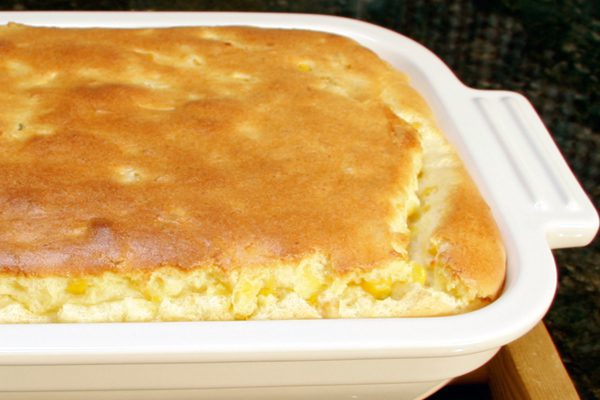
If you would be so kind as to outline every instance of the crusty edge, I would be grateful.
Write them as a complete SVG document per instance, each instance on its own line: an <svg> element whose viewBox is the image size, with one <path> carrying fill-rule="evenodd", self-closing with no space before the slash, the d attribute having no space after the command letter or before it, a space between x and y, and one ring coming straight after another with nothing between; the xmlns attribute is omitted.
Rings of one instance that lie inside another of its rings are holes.
<svg viewBox="0 0 600 400"><path fill-rule="evenodd" d="M436 257L453 275L461 279L466 285L475 289L478 297L483 298L494 299L499 295L505 276L505 269L506 257L499 230L494 220L490 209L482 197L473 181L464 168L460 166L457 171L461 179L450 192L447 198L447 205L445 214L441 220L431 240L444 245L439 247L439 253Z"/></svg>
<svg viewBox="0 0 600 400"><path fill-rule="evenodd" d="M492 300L499 296L505 277L506 267L506 256L500 233L490 209L457 154L437 127L434 117L426 102L409 84L405 76L390 69L382 89L382 96L390 108L401 118L412 124L420 134L424 149L424 168L427 168L427 141L442 143L445 173L450 179L444 180L445 187L441 188L443 203L437 210L424 211L436 215L432 234L427 239L430 243L417 243L414 248L427 253L418 255L419 261L432 262L438 267L445 268L452 278L456 278L469 289L480 299ZM427 204L427 199L422 199L422 207Z"/></svg>

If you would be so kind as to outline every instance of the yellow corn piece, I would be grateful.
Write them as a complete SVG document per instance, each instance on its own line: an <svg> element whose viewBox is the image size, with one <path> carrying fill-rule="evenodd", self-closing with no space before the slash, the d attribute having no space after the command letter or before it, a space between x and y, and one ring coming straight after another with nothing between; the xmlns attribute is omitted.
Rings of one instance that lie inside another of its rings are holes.
<svg viewBox="0 0 600 400"><path fill-rule="evenodd" d="M429 186L422 191L421 196L424 197L428 196L436 192L437 191L437 187L433 186Z"/></svg>
<svg viewBox="0 0 600 400"><path fill-rule="evenodd" d="M153 294L151 290L145 290L143 292L145 299L154 303L160 303L162 300L161 296L158 295L154 293Z"/></svg>
<svg viewBox="0 0 600 400"><path fill-rule="evenodd" d="M306 63L299 63L298 65L298 69L303 72L309 72L313 70L312 66Z"/></svg>
<svg viewBox="0 0 600 400"><path fill-rule="evenodd" d="M384 299L390 296L392 288L392 281L390 277L389 279L366 280L361 283L361 287L367 292L377 299L380 300Z"/></svg>
<svg viewBox="0 0 600 400"><path fill-rule="evenodd" d="M257 281L241 280L234 286L232 302L234 312L237 318L250 316L255 311L257 306L258 294L262 287L261 283Z"/></svg>
<svg viewBox="0 0 600 400"><path fill-rule="evenodd" d="M438 249L436 245L431 245L428 250L428 253L432 256L436 256L438 252Z"/></svg>
<svg viewBox="0 0 600 400"><path fill-rule="evenodd" d="M76 295L81 295L85 293L88 287L88 285L87 281L83 279L75 278L76 279L71 279L68 284L66 290L70 293Z"/></svg>
<svg viewBox="0 0 600 400"><path fill-rule="evenodd" d="M421 284L421 285L425 284L427 275L424 267L420 265L415 264L413 267L412 274L411 273L412 281L415 283Z"/></svg>
<svg viewBox="0 0 600 400"><path fill-rule="evenodd" d="M270 285L266 285L259 291L259 295L266 296L272 295L276 293Z"/></svg>

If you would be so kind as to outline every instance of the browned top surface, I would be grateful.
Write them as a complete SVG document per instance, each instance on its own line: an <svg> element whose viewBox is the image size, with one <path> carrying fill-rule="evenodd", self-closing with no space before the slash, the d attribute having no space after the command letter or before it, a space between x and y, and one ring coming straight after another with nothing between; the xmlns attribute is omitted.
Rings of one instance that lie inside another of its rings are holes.
<svg viewBox="0 0 600 400"><path fill-rule="evenodd" d="M298 31L273 31L243 28L213 28L142 30L68 30L33 28L14 25L0 28L0 270L40 274L102 271L106 269L153 268L167 264L185 268L210 263L227 268L301 257L312 250L324 252L340 272L354 267L367 268L394 255L390 245L392 238L388 222L392 212L390 201L412 173L411 160L419 145L413 130L404 124L398 125L379 97L390 69L371 53L348 40L330 35Z"/></svg>

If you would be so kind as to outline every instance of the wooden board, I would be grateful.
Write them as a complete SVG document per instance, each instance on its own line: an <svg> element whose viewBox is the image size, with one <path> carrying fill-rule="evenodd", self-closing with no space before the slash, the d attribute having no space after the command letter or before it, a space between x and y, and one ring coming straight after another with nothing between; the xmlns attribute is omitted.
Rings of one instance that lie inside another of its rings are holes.
<svg viewBox="0 0 600 400"><path fill-rule="evenodd" d="M539 323L535 328L518 340L502 348L496 356L487 364L481 368L456 380L453 384L431 397L436 400L463 398L470 398L498 400L545 400L550 399L573 400L579 399L577 392L564 366L553 342L546 328L543 323Z"/></svg>

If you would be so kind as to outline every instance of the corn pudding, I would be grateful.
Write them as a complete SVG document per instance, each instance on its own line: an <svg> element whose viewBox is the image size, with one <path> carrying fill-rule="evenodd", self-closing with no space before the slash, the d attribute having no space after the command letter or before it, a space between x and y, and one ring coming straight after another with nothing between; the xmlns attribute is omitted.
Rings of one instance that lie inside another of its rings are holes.
<svg viewBox="0 0 600 400"><path fill-rule="evenodd" d="M77 29L35 28L11 23L0 30L0 322L95 322L431 316L458 313L481 307L497 297L504 279L505 257L500 235L489 209L456 154L436 126L428 107L403 74L351 39L320 32L239 27L210 27L143 29Z"/></svg>

